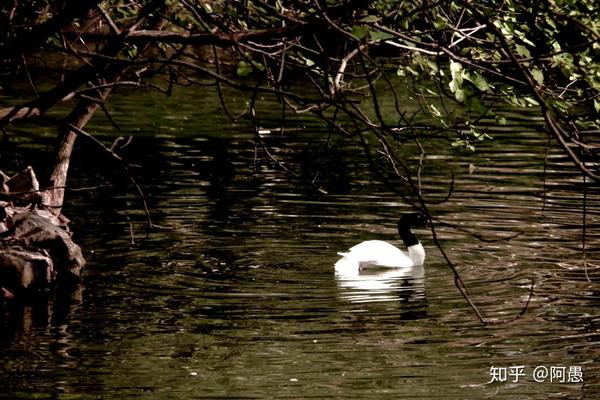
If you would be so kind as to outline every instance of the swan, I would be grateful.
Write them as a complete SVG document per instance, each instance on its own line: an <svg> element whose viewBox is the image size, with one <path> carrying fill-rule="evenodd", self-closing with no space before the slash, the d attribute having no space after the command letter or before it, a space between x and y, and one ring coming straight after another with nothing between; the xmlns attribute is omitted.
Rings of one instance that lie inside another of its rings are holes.
<svg viewBox="0 0 600 400"><path fill-rule="evenodd" d="M402 251L395 246L387 242L379 240L373 240L365 241L354 246L347 252L339 252L338 255L343 256L335 263L335 270L338 274L345 275L349 273L359 273L366 268L373 267L408 268L423 265L425 258L425 251L423 247L411 231L411 227L425 227L427 224L427 217L421 213L410 213L402 216L398 223L398 232L408 251Z"/></svg>

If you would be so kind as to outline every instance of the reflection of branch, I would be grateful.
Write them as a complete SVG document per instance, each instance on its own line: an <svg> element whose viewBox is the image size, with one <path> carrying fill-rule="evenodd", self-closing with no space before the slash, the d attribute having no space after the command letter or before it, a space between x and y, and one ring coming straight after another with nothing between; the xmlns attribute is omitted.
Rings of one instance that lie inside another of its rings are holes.
<svg viewBox="0 0 600 400"><path fill-rule="evenodd" d="M437 223L441 226L448 227L461 232L466 233L475 238L483 242L490 243L506 241L509 241L520 236L524 234L524 232L518 232L514 234L496 238L488 238L482 235L475 233L470 230L457 225L442 221L438 219L435 219Z"/></svg>
<svg viewBox="0 0 600 400"><path fill-rule="evenodd" d="M433 201L429 201L429 204L436 205L442 204L448 201L452 195L454 191L455 178L455 174L454 171L450 171L451 173L451 179L449 187L448 192L445 197L439 200Z"/></svg>
<svg viewBox="0 0 600 400"><path fill-rule="evenodd" d="M249 113L254 127L255 135L255 145L259 144L269 159L276 163L281 169L294 178L298 180L307 184L315 189L322 194L327 194L327 191L319 187L312 182L306 180L301 177L289 168L275 156L272 154L262 139L256 116L255 109L256 98L259 90L253 92L249 107L250 112ZM255 166L256 164L256 156L257 152L255 146ZM257 88L259 87L257 84Z"/></svg>
<svg viewBox="0 0 600 400"><path fill-rule="evenodd" d="M528 309L531 300L534 292L534 288L535 282L533 278L531 280L531 284L527 300L519 313L514 317L507 320L500 320L494 321L486 320L485 323L487 325L498 325L513 322L521 318L525 313Z"/></svg>

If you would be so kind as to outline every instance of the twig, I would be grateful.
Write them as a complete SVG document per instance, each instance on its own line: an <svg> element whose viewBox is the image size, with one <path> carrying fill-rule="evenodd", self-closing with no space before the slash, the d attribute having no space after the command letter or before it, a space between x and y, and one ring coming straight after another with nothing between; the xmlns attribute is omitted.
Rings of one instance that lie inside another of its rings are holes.
<svg viewBox="0 0 600 400"><path fill-rule="evenodd" d="M28 82L33 92L35 97L39 96L30 74L26 59L24 54L21 54L22 63L28 80Z"/></svg>
<svg viewBox="0 0 600 400"><path fill-rule="evenodd" d="M349 53L343 58L341 62L334 81L334 91L339 91L341 88L341 80L344 74L348 61L352 59L360 50L366 46L366 44L361 44L355 49Z"/></svg>
<svg viewBox="0 0 600 400"><path fill-rule="evenodd" d="M430 55L439 56L443 54L441 51L433 51L420 48L413 46L404 45L393 41L391 40L385 40L384 43L388 44L395 47L400 48L407 50L415 51L426 54Z"/></svg>
<svg viewBox="0 0 600 400"><path fill-rule="evenodd" d="M237 118L231 115L225 103L224 97L222 92L221 81L216 80L216 84L217 92L221 106L221 107L230 121L235 122ZM220 64L219 59L215 45L212 46L213 51L216 73L220 76ZM240 114L240 116L242 115L244 114Z"/></svg>
<svg viewBox="0 0 600 400"><path fill-rule="evenodd" d="M136 189L141 200L147 221L148 228L159 227L152 223L149 210L144 193L143 191L129 171L128 167L122 157L121 157L97 139L93 136L85 131L71 124L67 123L65 125L70 129L87 138L94 143L113 158L118 161L129 179Z"/></svg>
<svg viewBox="0 0 600 400"><path fill-rule="evenodd" d="M457 40L452 42L448 47L448 48L452 48L453 47L462 41L470 37L479 30L486 27L486 24L483 24L476 27L470 28L464 28L461 30L457 30L462 33L464 31L470 30L469 34L464 35Z"/></svg>
<svg viewBox="0 0 600 400"><path fill-rule="evenodd" d="M121 34L121 31L110 16L99 3L96 7L100 12L102 16L109 26L114 34L119 35Z"/></svg>

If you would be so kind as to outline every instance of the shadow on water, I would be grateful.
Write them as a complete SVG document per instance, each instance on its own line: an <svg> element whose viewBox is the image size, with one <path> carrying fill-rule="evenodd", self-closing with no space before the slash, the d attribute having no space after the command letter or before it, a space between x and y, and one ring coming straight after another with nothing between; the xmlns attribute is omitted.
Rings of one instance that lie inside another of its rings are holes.
<svg viewBox="0 0 600 400"><path fill-rule="evenodd" d="M2 306L3 317L0 321L0 343L8 344L12 341L34 336L37 330L60 326L68 325L72 316L76 314L83 297L83 286L75 284L58 287L51 293L36 293L27 299L10 301Z"/></svg>

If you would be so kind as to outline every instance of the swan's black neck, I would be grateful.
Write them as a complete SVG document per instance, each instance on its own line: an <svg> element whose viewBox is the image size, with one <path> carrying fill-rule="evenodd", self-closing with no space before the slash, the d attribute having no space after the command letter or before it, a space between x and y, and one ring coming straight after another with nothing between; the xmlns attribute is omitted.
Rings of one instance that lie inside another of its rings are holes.
<svg viewBox="0 0 600 400"><path fill-rule="evenodd" d="M414 235L411 230L413 223L416 223L415 218L415 214L407 214L401 218L398 224L398 231L401 238L403 242L406 247L412 246L418 244L419 242Z"/></svg>
<svg viewBox="0 0 600 400"><path fill-rule="evenodd" d="M398 228L399 234L403 242L406 247L412 246L418 244L419 242L410 229L410 226L403 227L400 224Z"/></svg>

